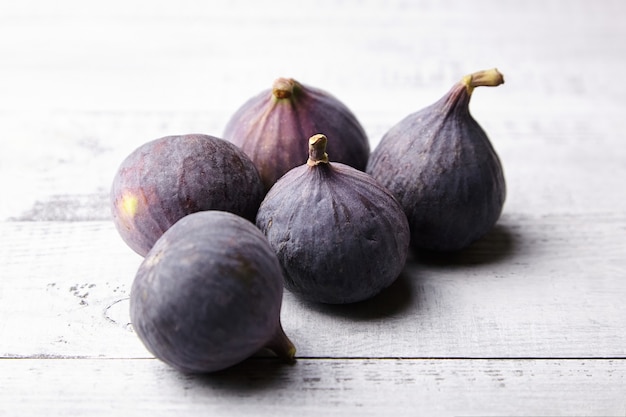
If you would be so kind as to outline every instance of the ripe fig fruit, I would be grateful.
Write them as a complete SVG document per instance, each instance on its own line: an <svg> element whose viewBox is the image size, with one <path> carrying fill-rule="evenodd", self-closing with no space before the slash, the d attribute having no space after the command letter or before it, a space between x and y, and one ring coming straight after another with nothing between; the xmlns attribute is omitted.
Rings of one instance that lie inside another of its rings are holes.
<svg viewBox="0 0 626 417"><path fill-rule="evenodd" d="M179 219L191 213L212 209L232 212L254 222L257 210L265 194L258 172L252 161L237 147L228 141L208 135L190 134L175 136L168 136L145 143L128 155L116 172L110 193L111 209L114 223L123 240L140 255L144 256L160 236Z"/></svg>
<svg viewBox="0 0 626 417"><path fill-rule="evenodd" d="M265 90L247 101L232 115L225 128L223 137L240 147L255 162L267 191L287 171L306 162L307 145L302 139L320 132L337 139L328 147L334 161L341 162L363 171L366 166L370 151L369 141L360 123L347 106L325 91L302 84L293 79L279 78L274 81L272 89Z"/></svg>
<svg viewBox="0 0 626 417"><path fill-rule="evenodd" d="M411 245L417 248L441 251L453 251L463 249L486 234L496 223L501 213L505 199L506 187L501 163L485 132L470 114L469 107L470 98L474 88L478 86L498 86L504 82L503 76L495 69L475 72L465 77L437 102L403 119L386 133L372 153L366 171L392 192L405 210L411 229Z"/></svg>
<svg viewBox="0 0 626 417"><path fill-rule="evenodd" d="M335 162L330 163L325 152L327 137L317 133L309 139L309 158L306 164L292 169L279 179L267 194L258 211L256 224L265 234L274 249L283 268L286 288L307 300L332 304L345 304L364 300L372 297L395 281L404 267L408 253L410 234L407 220L401 207L391 194L369 175L347 165Z"/></svg>
<svg viewBox="0 0 626 417"><path fill-rule="evenodd" d="M130 317L134 330L147 349L159 359L185 373L209 373L235 365L265 348L289 362L294 361L295 347L284 332L280 320L280 314L283 292L280 264L263 234L250 222L232 213L212 210L190 214L177 222L161 236L141 263L131 287L130 304Z"/></svg>

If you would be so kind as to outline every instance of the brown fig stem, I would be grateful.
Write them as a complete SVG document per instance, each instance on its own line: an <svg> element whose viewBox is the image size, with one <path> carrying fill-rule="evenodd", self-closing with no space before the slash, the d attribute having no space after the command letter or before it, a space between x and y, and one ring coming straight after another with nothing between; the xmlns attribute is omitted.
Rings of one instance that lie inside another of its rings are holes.
<svg viewBox="0 0 626 417"><path fill-rule="evenodd" d="M276 99L283 99L292 97L292 96L297 85L297 83L295 80L288 78L279 78L274 81L272 89L272 93Z"/></svg>
<svg viewBox="0 0 626 417"><path fill-rule="evenodd" d="M270 350L280 358L287 363L291 363L295 362L295 357L296 349L294 345L285 333L283 329L281 324L279 323L275 334L268 344L265 347Z"/></svg>
<svg viewBox="0 0 626 417"><path fill-rule="evenodd" d="M475 72L464 77L460 82L466 87L468 94L472 93L474 88L478 86L489 86L491 87L498 86L504 83L504 79L502 74L495 68L491 69L485 70Z"/></svg>
<svg viewBox="0 0 626 417"><path fill-rule="evenodd" d="M327 137L322 134L317 134L310 137L309 142L309 157L307 161L307 165L312 166L316 166L320 164L325 164L329 163L328 154L326 153Z"/></svg>

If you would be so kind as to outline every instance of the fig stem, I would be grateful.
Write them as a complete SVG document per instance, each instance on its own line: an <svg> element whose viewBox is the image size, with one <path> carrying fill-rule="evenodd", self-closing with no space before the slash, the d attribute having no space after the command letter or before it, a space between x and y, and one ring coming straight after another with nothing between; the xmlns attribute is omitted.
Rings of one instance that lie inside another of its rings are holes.
<svg viewBox="0 0 626 417"><path fill-rule="evenodd" d="M296 81L290 78L279 78L274 81L272 89L272 93L276 99L284 99L289 98L292 96L297 83Z"/></svg>
<svg viewBox="0 0 626 417"><path fill-rule="evenodd" d="M504 79L502 74L495 68L490 69L478 71L471 74L467 75L462 79L461 83L466 87L468 94L472 93L474 88L480 86L487 86L491 87L498 86L504 83Z"/></svg>
<svg viewBox="0 0 626 417"><path fill-rule="evenodd" d="M322 134L317 134L310 137L309 142L309 157L307 161L307 165L312 166L316 166L320 164L325 164L329 163L328 154L326 153L327 137Z"/></svg>
<svg viewBox="0 0 626 417"><path fill-rule="evenodd" d="M268 344L265 347L273 352L281 359L287 363L291 363L295 362L295 357L296 349L294 345L285 333L283 329L281 324L279 323L275 334Z"/></svg>

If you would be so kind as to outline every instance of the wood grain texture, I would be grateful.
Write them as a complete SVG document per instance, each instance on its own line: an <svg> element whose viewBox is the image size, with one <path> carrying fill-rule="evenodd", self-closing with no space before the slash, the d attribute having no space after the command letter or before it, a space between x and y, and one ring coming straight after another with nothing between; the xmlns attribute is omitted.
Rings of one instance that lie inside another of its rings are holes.
<svg viewBox="0 0 626 417"><path fill-rule="evenodd" d="M87 7L74 0L65 0L53 7L41 1L5 5L0 16L0 56L5 57L0 68L0 124L4 139L0 143L0 186L12 196L0 201L0 218L68 219L71 213L42 211L42 205L66 201L80 204L76 217L92 219L108 215L107 211L83 200L87 195L100 200L108 191L116 168L125 156L144 142L169 134L204 133L220 136L229 117L246 99L270 86L275 77L289 76L331 92L347 104L362 122L373 147L395 122L439 98L466 73L495 66L505 74L505 84L495 89L477 89L471 104L472 113L486 129L502 159L509 186L506 208L515 213L574 212L624 210L626 202L617 191L625 174L626 148L619 146L626 108L626 87L618 81L626 70L622 20L626 7L622 1L571 1L559 0L506 3L482 0L471 5L459 0L407 2L345 1L304 2L296 11L285 0L266 5L250 3L181 6L128 4L117 0L104 7ZM289 9L289 19L279 18Z"/></svg>
<svg viewBox="0 0 626 417"><path fill-rule="evenodd" d="M443 361L421 360L299 360L295 365L280 365L270 360L250 360L223 372L206 376L182 375L155 360L24 360L0 360L0 405L0 415L43 415L50 416L73 415L106 416L116 413L127 415L186 415L273 416L278 415L329 416L380 415L409 416L422 415L443 416L623 416L626 411L626 399L623 388L626 383L625 361L585 360L449 360Z"/></svg>
<svg viewBox="0 0 626 417"><path fill-rule="evenodd" d="M298 357L478 357L531 357L560 358L565 357L626 358L626 281L618 278L626 271L626 250L622 242L626 219L623 215L517 216L507 215L489 236L466 251L452 257L436 256L412 256L399 280L379 296L366 302L344 306L327 306L303 302L286 291L284 299L282 318L285 329L298 347ZM129 327L128 300L130 285L141 259L124 244L111 222L0 222L0 235L7 237L0 244L0 275L3 281L0 291L0 355L7 357L68 356L92 357L148 357Z"/></svg>

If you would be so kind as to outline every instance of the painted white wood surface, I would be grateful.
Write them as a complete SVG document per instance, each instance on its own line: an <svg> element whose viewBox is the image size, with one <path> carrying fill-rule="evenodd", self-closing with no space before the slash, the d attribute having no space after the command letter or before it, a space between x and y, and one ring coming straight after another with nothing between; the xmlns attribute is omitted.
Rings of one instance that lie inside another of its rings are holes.
<svg viewBox="0 0 626 417"><path fill-rule="evenodd" d="M496 361L490 360L382 360L362 359L325 361L305 359L292 366L279 366L264 360L253 360L220 373L206 376L184 376L151 360L112 359L108 360L25 360L0 361L3 378L0 384L0 404L11 404L12 415L73 415L106 416L119 413L126 415L206 415L261 416L290 415L317 416L321 415L410 416L623 416L626 405L623 387L626 382L626 369L622 361L588 360L555 361L527 360Z"/></svg>
<svg viewBox="0 0 626 417"><path fill-rule="evenodd" d="M329 357L490 358L626 358L626 305L623 301L626 284L619 278L624 269L623 227L626 223L626 217L572 216L520 217L506 216L490 236L456 258L411 258L398 282L377 297L361 304L344 306L324 306L303 302L289 293L285 294L282 318L284 327L298 348L298 356L321 358ZM131 283L141 258L123 244L110 221L82 222L0 222L0 235L7 237L0 246L3 282L0 316L4 318L0 328L0 354L6 357L149 357L129 327L128 300Z"/></svg>
<svg viewBox="0 0 626 417"><path fill-rule="evenodd" d="M418 1L328 0L317 2L184 1L175 2L112 0L98 5L75 0L0 2L0 224L0 415L108 415L112 414L261 415L503 415L626 416L626 164L626 84L621 81L626 70L626 3L619 1ZM438 98L465 73L496 66L504 73L506 83L496 89L476 89L471 111L487 131L504 164L509 191L503 217L493 232L468 250L451 258L412 256L399 282L375 299L355 306L331 307L306 304L286 292L282 315L283 325L298 348L298 363L286 368L267 358L256 358L226 372L208 377L182 376L152 358L132 332L127 312L130 283L141 259L123 244L110 222L107 194L112 176L124 156L145 141L170 134L198 132L219 136L230 114L247 98L265 88L278 76L290 76L334 93L355 112L375 146L383 133L401 118Z"/></svg>

